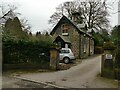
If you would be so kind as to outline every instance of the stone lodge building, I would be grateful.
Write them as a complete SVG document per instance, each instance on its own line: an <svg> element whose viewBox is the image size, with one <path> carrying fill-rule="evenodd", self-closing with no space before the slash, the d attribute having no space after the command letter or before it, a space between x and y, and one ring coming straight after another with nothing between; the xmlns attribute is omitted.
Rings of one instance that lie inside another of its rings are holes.
<svg viewBox="0 0 120 90"><path fill-rule="evenodd" d="M83 24L78 24L78 25L75 23L76 19L76 17L71 17L73 18L72 21L67 18L67 17L63 15L63 16L59 21L55 27L53 29L50 34L52 35L54 39L54 43L57 43L60 48L71 48L71 49L73 52L76 58L87 58L89 56L94 54L94 38L89 34L84 32L83 30L87 28L84 27L87 27Z"/></svg>

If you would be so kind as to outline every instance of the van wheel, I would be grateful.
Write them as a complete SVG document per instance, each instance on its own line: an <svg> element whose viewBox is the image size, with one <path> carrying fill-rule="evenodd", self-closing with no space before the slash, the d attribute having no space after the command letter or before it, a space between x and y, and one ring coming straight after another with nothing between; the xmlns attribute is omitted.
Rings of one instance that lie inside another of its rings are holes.
<svg viewBox="0 0 120 90"><path fill-rule="evenodd" d="M70 59L67 57L64 58L64 63L67 64L70 62Z"/></svg>

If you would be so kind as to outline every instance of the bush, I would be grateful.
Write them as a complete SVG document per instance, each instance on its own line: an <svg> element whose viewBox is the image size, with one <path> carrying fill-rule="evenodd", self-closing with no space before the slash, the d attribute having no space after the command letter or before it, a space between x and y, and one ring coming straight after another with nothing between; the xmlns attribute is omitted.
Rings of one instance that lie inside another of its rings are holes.
<svg viewBox="0 0 120 90"><path fill-rule="evenodd" d="M6 40L8 41L3 41L2 46L3 46L2 49L3 53L2 51L3 55L3 64L11 64L26 63L34 63L45 64L49 62L50 61L49 56L50 56L49 53L50 55L49 51L50 49L51 43L50 43L43 41L36 41L32 42L34 41L17 40L18 41L12 40Z"/></svg>
<svg viewBox="0 0 120 90"><path fill-rule="evenodd" d="M116 79L120 80L120 68L118 69L119 68L115 68L115 79Z"/></svg>
<svg viewBox="0 0 120 90"><path fill-rule="evenodd" d="M114 50L116 47L113 42L104 42L103 47L105 49L110 50Z"/></svg>
<svg viewBox="0 0 120 90"><path fill-rule="evenodd" d="M102 72L102 76L104 77L111 78L115 78L115 75L113 70L109 69L103 69Z"/></svg>
<svg viewBox="0 0 120 90"><path fill-rule="evenodd" d="M95 46L95 54L100 54L104 53L104 51L103 47L99 46Z"/></svg>
<svg viewBox="0 0 120 90"><path fill-rule="evenodd" d="M115 62L115 66L116 68L120 68L120 46L119 46L116 51Z"/></svg>

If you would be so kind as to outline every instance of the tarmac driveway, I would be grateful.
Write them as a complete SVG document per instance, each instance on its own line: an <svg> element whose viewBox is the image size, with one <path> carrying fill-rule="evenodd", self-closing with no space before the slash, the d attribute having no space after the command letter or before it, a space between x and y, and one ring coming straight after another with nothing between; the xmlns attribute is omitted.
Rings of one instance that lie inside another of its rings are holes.
<svg viewBox="0 0 120 90"><path fill-rule="evenodd" d="M100 77L100 72L101 66L100 68L101 64L100 65L101 61L101 57L99 54L99 56L88 58L90 59L84 59L81 64L79 64L76 66L74 66L67 70L53 72L37 73L33 73L23 74L18 77L23 78L30 80L33 80L37 82L43 82L53 84L55 85L64 87L69 88L118 88L118 81L113 80Z"/></svg>

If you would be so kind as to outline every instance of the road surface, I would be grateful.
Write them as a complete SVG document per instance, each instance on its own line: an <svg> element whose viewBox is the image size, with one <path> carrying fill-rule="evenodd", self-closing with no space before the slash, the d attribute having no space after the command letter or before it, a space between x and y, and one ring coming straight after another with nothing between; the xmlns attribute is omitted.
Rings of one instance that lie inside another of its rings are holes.
<svg viewBox="0 0 120 90"><path fill-rule="evenodd" d="M76 66L71 67L70 69L61 71L53 72L37 73L33 73L23 74L18 77L24 78L29 80L33 80L37 82L42 82L49 83L60 86L67 88L118 88L118 81L113 80L100 77L101 63L101 56L95 56L97 57L93 57L86 59L84 59L81 64L79 64Z"/></svg>
<svg viewBox="0 0 120 90"><path fill-rule="evenodd" d="M4 76L2 77L3 81L2 86L3 90L5 88L55 88L47 85L42 84L29 81L25 80L18 79L13 77Z"/></svg>

